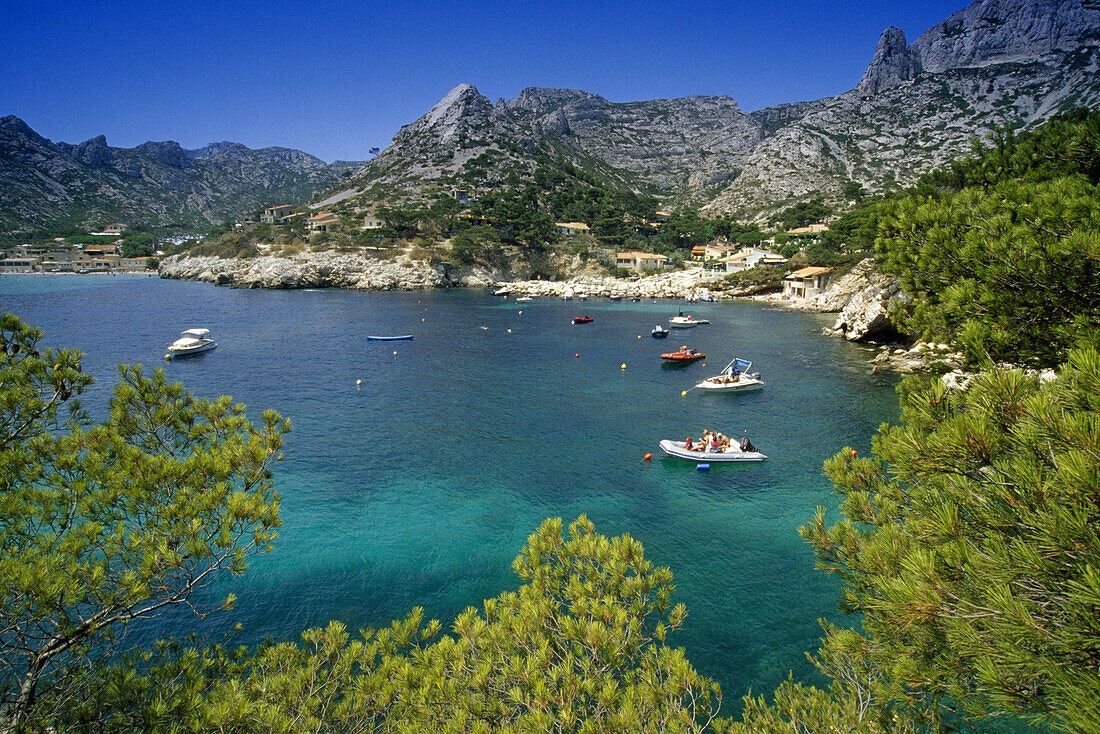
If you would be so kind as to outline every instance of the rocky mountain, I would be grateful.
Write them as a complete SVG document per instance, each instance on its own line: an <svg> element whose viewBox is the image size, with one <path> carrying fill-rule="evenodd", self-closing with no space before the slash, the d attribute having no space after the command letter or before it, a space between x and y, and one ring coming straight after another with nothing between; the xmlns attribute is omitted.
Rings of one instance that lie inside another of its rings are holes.
<svg viewBox="0 0 1100 734"><path fill-rule="evenodd" d="M547 160L566 161L590 179L655 194L672 204L692 202L712 214L728 213L744 220L765 221L779 209L820 196L842 209L844 185L854 181L872 193L910 184L924 173L970 151L973 142L1001 126L1032 127L1071 107L1100 105L1100 0L978 0L927 31L909 46L900 28L885 29L862 80L853 91L827 99L780 105L746 113L728 96L616 103L586 91L527 88L514 99L492 103L469 84L458 85L420 119L402 129L384 152L323 199L324 205L351 198L360 208L384 201L426 198L451 188L491 188L513 176L526 177Z"/></svg>
<svg viewBox="0 0 1100 734"><path fill-rule="evenodd" d="M0 117L0 231L18 232L65 226L94 227L117 221L130 224L167 225L204 229L214 224L233 220L268 204L305 201L341 180L341 170L352 170L348 164L331 166L301 151L277 147L254 150L238 143L220 142L195 150L184 149L177 142L148 142L130 149L110 147L103 135L79 144L55 143L39 135L17 116Z"/></svg>

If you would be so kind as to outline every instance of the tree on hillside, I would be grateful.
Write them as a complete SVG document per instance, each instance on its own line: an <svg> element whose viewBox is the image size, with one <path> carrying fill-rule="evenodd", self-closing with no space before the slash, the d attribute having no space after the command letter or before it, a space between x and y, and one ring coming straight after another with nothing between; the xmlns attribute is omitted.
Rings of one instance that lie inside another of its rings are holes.
<svg viewBox="0 0 1100 734"><path fill-rule="evenodd" d="M250 556L268 550L280 521L268 465L277 458L286 424L275 413L264 413L262 426L254 427L228 397L212 401L194 398L178 384L168 383L160 370L150 377L138 367L123 366L106 421L96 424L76 407L76 399L91 379L81 371L79 352L41 350L41 333L8 314L0 317L0 676L0 731L15 732L31 721L43 727L66 702L76 675L112 652L126 624L176 607L210 611L196 606L195 593L222 575L242 573Z"/></svg>
<svg viewBox="0 0 1100 734"><path fill-rule="evenodd" d="M940 341L961 339L975 360L1011 361L1050 366L1063 360L1070 344L1100 325L1100 196L1100 190L1077 176L1038 183L1007 181L989 189L969 189L939 198L912 196L887 204L876 243L876 254L885 271L897 274L904 288L915 297L912 308L898 315L903 330Z"/></svg>
<svg viewBox="0 0 1100 734"><path fill-rule="evenodd" d="M421 609L383 629L354 636L339 622L304 632L301 643L271 644L246 659L219 651L155 657L157 664L136 675L122 665L99 673L94 688L106 693L97 706L76 706L70 725L78 731L125 731L136 720L153 729L177 726L185 730L265 733L422 731L455 732L533 732L556 731L642 733L701 732L711 724L720 704L718 686L693 670L681 650L667 647L666 636L683 625L687 611L671 602L671 571L649 563L639 542L627 536L605 537L583 515L564 532L561 520L545 521L512 564L523 585L459 614L446 633L438 621L425 621Z"/></svg>
<svg viewBox="0 0 1100 734"><path fill-rule="evenodd" d="M1100 732L1100 398L1100 352L1091 347L1072 351L1057 380L1046 384L1018 369L999 369L981 374L966 391L947 389L938 381L926 386L914 377L903 385L903 425L881 427L874 441L874 458L862 458L846 448L826 464L826 471L843 497L843 521L828 527L823 508L802 532L815 548L820 566L843 580L842 609L862 615L862 632L829 628L819 660L835 684L829 693L790 684L780 689L773 705L750 700L741 731L890 731L955 715L970 720L1011 714L1065 731ZM826 729L834 721L848 722L842 729Z"/></svg>

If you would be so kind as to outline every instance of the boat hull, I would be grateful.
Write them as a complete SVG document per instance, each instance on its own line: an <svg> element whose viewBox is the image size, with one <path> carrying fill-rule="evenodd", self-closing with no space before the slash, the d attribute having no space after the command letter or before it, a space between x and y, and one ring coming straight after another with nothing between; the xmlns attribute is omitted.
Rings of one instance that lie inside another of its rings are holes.
<svg viewBox="0 0 1100 734"><path fill-rule="evenodd" d="M188 347L178 347L170 344L167 348L169 356L174 358L179 357L183 357L206 352L212 350L217 347L217 341L210 341L210 342Z"/></svg>
<svg viewBox="0 0 1100 734"><path fill-rule="evenodd" d="M757 451L751 451L729 450L724 452L696 451L684 449L685 442L665 439L660 441L659 446L665 454L677 458L700 463L716 463L759 462L769 458L764 454Z"/></svg>
<svg viewBox="0 0 1100 734"><path fill-rule="evenodd" d="M370 341L386 341L409 340L413 340L413 335L376 336L367 336L366 339Z"/></svg>
<svg viewBox="0 0 1100 734"><path fill-rule="evenodd" d="M751 392L763 389L766 383L760 380L742 378L736 382L730 383L715 382L713 377L695 384L695 388L711 392Z"/></svg>

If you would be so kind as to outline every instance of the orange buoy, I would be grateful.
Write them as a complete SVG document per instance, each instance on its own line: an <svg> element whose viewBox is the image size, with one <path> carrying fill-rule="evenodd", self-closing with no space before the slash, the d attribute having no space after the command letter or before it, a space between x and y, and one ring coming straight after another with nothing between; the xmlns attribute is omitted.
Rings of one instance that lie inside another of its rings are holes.
<svg viewBox="0 0 1100 734"><path fill-rule="evenodd" d="M856 457L857 455L857 451L856 449L852 449L851 451L851 455L852 457Z"/></svg>
<svg viewBox="0 0 1100 734"><path fill-rule="evenodd" d="M579 358L579 353L576 353L575 356L575 358Z"/></svg>
<svg viewBox="0 0 1100 734"><path fill-rule="evenodd" d="M650 453L646 453L643 458L644 460L648 461L652 459L652 454Z"/></svg>

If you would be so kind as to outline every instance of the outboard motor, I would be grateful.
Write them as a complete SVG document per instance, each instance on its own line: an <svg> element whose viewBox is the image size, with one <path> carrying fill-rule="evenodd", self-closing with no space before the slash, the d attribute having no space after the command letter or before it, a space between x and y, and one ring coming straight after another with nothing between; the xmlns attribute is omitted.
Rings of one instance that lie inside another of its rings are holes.
<svg viewBox="0 0 1100 734"><path fill-rule="evenodd" d="M746 435L740 441L740 447L742 451L747 452L756 452L757 450L755 446L750 441Z"/></svg>

